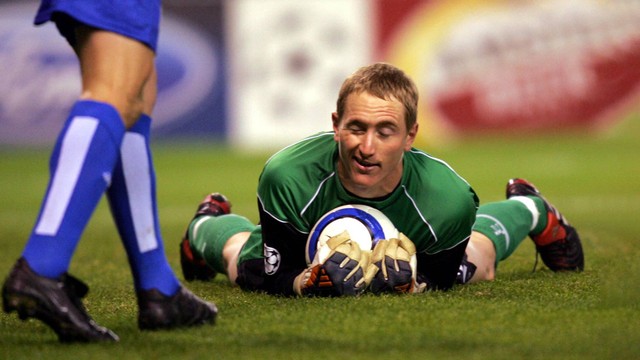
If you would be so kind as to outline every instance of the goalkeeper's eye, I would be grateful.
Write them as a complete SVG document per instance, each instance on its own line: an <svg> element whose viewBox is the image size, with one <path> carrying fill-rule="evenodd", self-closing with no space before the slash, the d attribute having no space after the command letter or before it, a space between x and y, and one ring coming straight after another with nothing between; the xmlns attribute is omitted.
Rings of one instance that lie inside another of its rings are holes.
<svg viewBox="0 0 640 360"><path fill-rule="evenodd" d="M351 123L345 127L345 129L355 135L361 135L365 133L366 132L366 128L360 124L358 123Z"/></svg>
<svg viewBox="0 0 640 360"><path fill-rule="evenodd" d="M385 139L392 136L396 133L395 129L390 127L383 127L378 130L378 136Z"/></svg>

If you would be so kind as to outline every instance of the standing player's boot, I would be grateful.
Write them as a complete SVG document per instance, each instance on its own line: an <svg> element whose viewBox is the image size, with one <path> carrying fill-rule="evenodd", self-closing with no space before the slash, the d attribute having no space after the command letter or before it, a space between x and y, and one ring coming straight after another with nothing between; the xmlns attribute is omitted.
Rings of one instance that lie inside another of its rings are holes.
<svg viewBox="0 0 640 360"><path fill-rule="evenodd" d="M93 342L104 341L111 342L119 340L118 336L108 329L98 325L87 313L81 300L88 292L88 286L74 277L66 273L56 279L52 279L36 274L22 257L17 262L8 277L2 289L3 308L6 313L17 311L20 319L35 318L41 320L56 332L60 342Z"/></svg>
<svg viewBox="0 0 640 360"><path fill-rule="evenodd" d="M530 234L543 261L547 267L554 271L572 270L581 271L584 269L584 257L581 242L578 234L574 227L570 226L562 214L544 198L535 186L526 180L515 178L510 180L507 185L506 194L507 198L515 196L535 196L543 200L546 210L547 225L541 233L534 235Z"/></svg>
<svg viewBox="0 0 640 360"><path fill-rule="evenodd" d="M217 275L216 271L207 265L205 261L201 257L194 253L189 241L187 229L180 243L179 249L180 251L180 260L183 275L186 281L199 280L206 281L211 280ZM231 204L224 195L217 193L210 193L199 205L193 219L204 215L217 216L231 213Z"/></svg>
<svg viewBox="0 0 640 360"><path fill-rule="evenodd" d="M172 296L168 296L161 293L156 289L137 292L139 310L138 325L141 330L152 330L169 329L181 327L197 326L207 324L214 324L218 311L216 306L199 298L187 289L181 286L179 290Z"/></svg>

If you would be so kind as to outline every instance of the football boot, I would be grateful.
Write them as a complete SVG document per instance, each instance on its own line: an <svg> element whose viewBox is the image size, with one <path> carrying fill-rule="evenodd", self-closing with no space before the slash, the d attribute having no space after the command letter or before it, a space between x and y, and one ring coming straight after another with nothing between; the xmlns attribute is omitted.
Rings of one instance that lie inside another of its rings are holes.
<svg viewBox="0 0 640 360"><path fill-rule="evenodd" d="M87 313L81 299L86 296L88 289L87 285L66 272L58 278L53 279L38 275L30 267L23 257L16 262L2 289L3 309L6 313L17 312L20 319L35 318L40 320L49 326L58 335L59 341L64 343L75 342L114 342L119 340L118 336L110 330L97 324Z"/></svg>
<svg viewBox="0 0 640 360"><path fill-rule="evenodd" d="M156 330L195 326L207 324L214 324L218 311L216 306L199 298L187 289L181 286L179 290L172 296L168 296L161 293L156 289L137 291L139 311L138 324L141 330Z"/></svg>
<svg viewBox="0 0 640 360"><path fill-rule="evenodd" d="M194 253L189 241L187 228L179 246L181 267L184 278L188 281L198 280L205 281L212 280L217 274L215 270L208 266L203 258ZM192 221L196 218L204 215L217 216L231 213L231 204L224 195L217 193L210 193L198 206Z"/></svg>
<svg viewBox="0 0 640 360"><path fill-rule="evenodd" d="M584 256L580 238L575 228L571 226L563 215L552 205L545 199L534 185L526 180L516 178L509 180L506 190L506 197L510 198L514 196L535 196L543 200L547 214L540 214L547 217L547 226L538 234L529 234L535 244L537 250L545 265L554 271L563 271L567 270L582 271L584 268Z"/></svg>

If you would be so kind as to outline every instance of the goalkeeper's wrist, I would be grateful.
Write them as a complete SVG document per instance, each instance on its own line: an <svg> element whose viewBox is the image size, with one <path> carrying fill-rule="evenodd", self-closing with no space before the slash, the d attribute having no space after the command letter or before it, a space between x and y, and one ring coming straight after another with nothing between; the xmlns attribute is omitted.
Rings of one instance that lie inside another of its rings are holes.
<svg viewBox="0 0 640 360"><path fill-rule="evenodd" d="M305 268L299 275L295 277L293 284L293 290L296 295L301 296L303 295L302 290L309 279L311 275L311 268Z"/></svg>

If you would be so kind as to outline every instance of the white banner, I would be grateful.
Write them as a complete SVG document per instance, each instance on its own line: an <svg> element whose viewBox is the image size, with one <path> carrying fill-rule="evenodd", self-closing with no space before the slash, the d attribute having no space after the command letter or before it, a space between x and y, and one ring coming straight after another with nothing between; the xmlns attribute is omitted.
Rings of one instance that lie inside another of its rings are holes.
<svg viewBox="0 0 640 360"><path fill-rule="evenodd" d="M370 3L365 0L236 0L228 3L227 23L229 66L229 99L230 119L229 138L233 144L246 148L259 148L280 147L300 138L319 131L331 129L331 114L334 110L338 91L343 79L357 68L368 63L371 58L371 14Z"/></svg>

